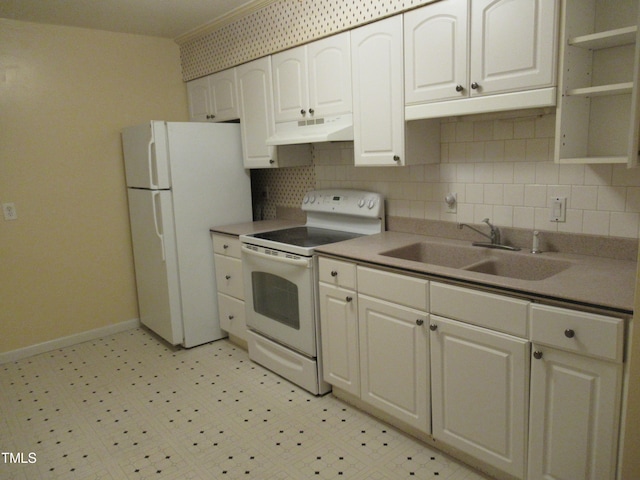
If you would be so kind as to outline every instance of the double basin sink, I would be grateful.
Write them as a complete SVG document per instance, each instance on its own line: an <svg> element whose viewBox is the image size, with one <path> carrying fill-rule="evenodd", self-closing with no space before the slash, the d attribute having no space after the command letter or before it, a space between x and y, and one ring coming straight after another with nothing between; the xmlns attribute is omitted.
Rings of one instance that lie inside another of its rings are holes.
<svg viewBox="0 0 640 480"><path fill-rule="evenodd" d="M399 259L497 276L521 280L536 281L547 279L569 268L572 264L567 261L547 258L537 255L472 246L423 241L399 248L383 252L381 255Z"/></svg>

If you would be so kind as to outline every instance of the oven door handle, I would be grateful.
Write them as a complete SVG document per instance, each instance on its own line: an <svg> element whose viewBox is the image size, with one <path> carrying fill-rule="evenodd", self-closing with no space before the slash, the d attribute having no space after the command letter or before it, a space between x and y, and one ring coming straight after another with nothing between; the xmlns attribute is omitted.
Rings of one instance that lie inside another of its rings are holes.
<svg viewBox="0 0 640 480"><path fill-rule="evenodd" d="M292 258L276 256L267 254L253 250L245 245L242 245L242 251L247 254L250 255L276 262L285 263L301 267L310 268L311 264L310 258Z"/></svg>

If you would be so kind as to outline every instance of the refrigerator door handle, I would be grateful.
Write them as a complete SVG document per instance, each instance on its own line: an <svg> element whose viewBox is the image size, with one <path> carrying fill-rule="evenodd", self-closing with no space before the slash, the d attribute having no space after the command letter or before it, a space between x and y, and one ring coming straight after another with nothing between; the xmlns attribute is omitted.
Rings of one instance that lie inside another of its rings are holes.
<svg viewBox="0 0 640 480"><path fill-rule="evenodd" d="M162 225L161 217L162 213L162 206L157 200L161 192L153 192L152 197L154 215L153 215L155 230L155 232L159 239L161 244L162 254L162 261L166 262L165 246ZM160 221L158 220L160 215Z"/></svg>
<svg viewBox="0 0 640 480"><path fill-rule="evenodd" d="M151 188L158 188L158 176L155 139L154 139L153 134L148 144L148 152L149 172L150 178Z"/></svg>

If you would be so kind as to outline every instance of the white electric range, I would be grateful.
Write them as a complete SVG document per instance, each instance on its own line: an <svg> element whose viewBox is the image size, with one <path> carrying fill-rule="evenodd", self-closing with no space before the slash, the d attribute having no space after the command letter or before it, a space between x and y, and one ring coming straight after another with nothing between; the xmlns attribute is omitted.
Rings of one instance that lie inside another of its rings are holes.
<svg viewBox="0 0 640 480"><path fill-rule="evenodd" d="M319 324L317 260L314 254L315 247L384 231L384 197L378 193L355 190L333 189L310 191L303 199L302 208L307 214L307 225L241 236L247 324L249 329L248 344L250 358L315 394L326 394L331 388L322 378L322 365Z"/></svg>

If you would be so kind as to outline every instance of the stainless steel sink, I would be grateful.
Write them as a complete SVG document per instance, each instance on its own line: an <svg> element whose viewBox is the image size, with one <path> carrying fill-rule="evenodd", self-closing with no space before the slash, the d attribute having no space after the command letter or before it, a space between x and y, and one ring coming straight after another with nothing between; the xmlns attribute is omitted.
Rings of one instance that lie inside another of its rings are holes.
<svg viewBox="0 0 640 480"><path fill-rule="evenodd" d="M381 253L381 255L400 259L452 268L461 268L489 257L487 252L476 247L459 245L453 245L425 241L416 243Z"/></svg>
<svg viewBox="0 0 640 480"><path fill-rule="evenodd" d="M567 269L572 264L566 261L545 258L537 256L507 255L493 256L491 258L463 267L464 270L469 271L510 278L523 280L536 281L543 280L559 273Z"/></svg>
<svg viewBox="0 0 640 480"><path fill-rule="evenodd" d="M381 255L409 261L463 270L467 271L508 278L532 281L544 280L561 272L570 267L571 263L567 261L547 258L543 256L489 249L484 249L479 247L423 241L380 253Z"/></svg>

